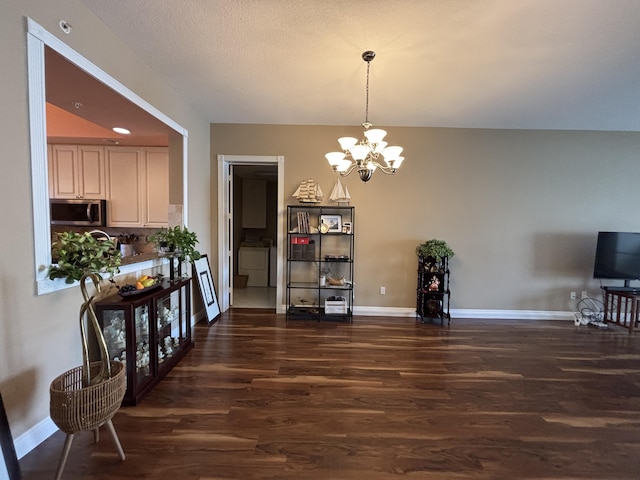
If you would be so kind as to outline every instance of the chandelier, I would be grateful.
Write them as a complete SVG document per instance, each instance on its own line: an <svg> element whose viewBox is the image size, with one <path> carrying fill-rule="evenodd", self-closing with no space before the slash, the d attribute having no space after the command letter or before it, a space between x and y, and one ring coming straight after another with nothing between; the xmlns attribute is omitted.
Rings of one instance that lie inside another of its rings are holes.
<svg viewBox="0 0 640 480"><path fill-rule="evenodd" d="M383 140L387 132L381 129L370 129L373 125L368 121L369 99L369 81L370 63L375 57L375 51L366 51L362 54L362 58L367 64L365 121L361 124L364 129L364 139L359 141L354 137L342 137L338 139L342 152L330 152L325 155L333 170L343 176L349 175L352 171L356 170L361 180L366 183L370 180L375 170L379 169L386 174L395 174L404 159L401 155L403 148L398 146L388 146L387 142Z"/></svg>

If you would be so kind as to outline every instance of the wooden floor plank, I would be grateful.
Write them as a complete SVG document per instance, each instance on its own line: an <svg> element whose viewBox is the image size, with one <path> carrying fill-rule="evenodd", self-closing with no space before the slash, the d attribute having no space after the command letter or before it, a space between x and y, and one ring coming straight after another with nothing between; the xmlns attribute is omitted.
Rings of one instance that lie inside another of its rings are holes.
<svg viewBox="0 0 640 480"><path fill-rule="evenodd" d="M90 432L76 436L63 478L108 480L136 478L209 480L296 479L376 480L395 478L464 480L469 479L640 479L640 340L623 328L593 329L561 321L453 320L451 326L422 324L406 318L355 317L353 324L285 321L283 315L243 309L225 313L214 326L196 325L194 350L136 407L122 407L113 421L128 459L121 463L107 433L102 433L100 443L94 444ZM65 437L60 431L20 460L24 480L53 477Z"/></svg>

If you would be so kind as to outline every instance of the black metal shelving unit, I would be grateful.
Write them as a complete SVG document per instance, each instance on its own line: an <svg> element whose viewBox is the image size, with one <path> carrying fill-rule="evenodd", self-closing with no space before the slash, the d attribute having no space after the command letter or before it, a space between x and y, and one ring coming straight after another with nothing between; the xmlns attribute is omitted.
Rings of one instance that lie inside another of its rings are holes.
<svg viewBox="0 0 640 480"><path fill-rule="evenodd" d="M344 321L353 322L354 281L354 251L355 207L342 206L293 205L287 207L287 282L286 287L287 319Z"/></svg>
<svg viewBox="0 0 640 480"><path fill-rule="evenodd" d="M451 320L450 313L450 300L451 294L449 286L449 278L450 274L448 261L448 257L444 256L440 258L419 256L418 260L417 283L417 301L416 312L417 316L422 323L439 320L443 326L445 318L449 325Z"/></svg>

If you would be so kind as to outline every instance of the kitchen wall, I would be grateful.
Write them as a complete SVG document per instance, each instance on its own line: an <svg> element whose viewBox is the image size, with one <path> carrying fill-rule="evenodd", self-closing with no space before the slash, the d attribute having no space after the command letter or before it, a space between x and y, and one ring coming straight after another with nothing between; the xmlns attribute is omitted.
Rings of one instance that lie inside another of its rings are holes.
<svg viewBox="0 0 640 480"><path fill-rule="evenodd" d="M586 290L593 295L599 294L599 284L591 277L598 230L640 231L640 222L635 207L640 204L639 173L640 133L620 132L536 131L388 127L387 141L404 146L405 161L397 176L387 176L377 171L370 182L364 185L354 174L341 181L348 186L356 212L354 225L355 241L355 306L360 307L415 308L416 268L415 246L431 238L445 239L456 253L451 262L452 308L465 315L509 312L572 312L576 303L569 300L569 292ZM211 125L211 150L214 155L284 155L286 203L297 203L291 196L302 179L314 177L328 196L336 179L323 154L336 148L338 136L362 136L358 126ZM386 295L379 295L380 286L386 286Z"/></svg>
<svg viewBox="0 0 640 480"><path fill-rule="evenodd" d="M122 83L188 131L188 227L197 232L201 251L211 254L211 234L209 124L200 114L148 68L143 59L138 57L77 0L3 0L0 10L0 30L2 34L0 45L0 58L5 66L0 97L2 108L0 119L0 142L4 148L0 160L4 174L0 176L0 217L2 228L0 247L4 253L0 258L0 388L19 455L26 453L23 448L49 432L53 424L49 420L49 383L61 373L80 364L82 360L78 318L82 297L78 287L40 296L35 295L34 249L27 80L26 17L30 17L55 36ZM72 33L66 36L57 25L62 18L73 25ZM210 255L212 270L216 268L216 255ZM179 185L174 191L183 192Z"/></svg>

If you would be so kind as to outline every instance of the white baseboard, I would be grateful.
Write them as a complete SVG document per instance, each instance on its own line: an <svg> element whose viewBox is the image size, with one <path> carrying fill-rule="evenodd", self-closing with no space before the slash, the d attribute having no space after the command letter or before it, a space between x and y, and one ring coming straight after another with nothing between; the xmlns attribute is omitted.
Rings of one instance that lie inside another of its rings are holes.
<svg viewBox="0 0 640 480"><path fill-rule="evenodd" d="M49 417L48 417L38 423L33 427L21 435L14 439L14 445L18 459L27 454L59 430L58 428Z"/></svg>
<svg viewBox="0 0 640 480"><path fill-rule="evenodd" d="M459 318L494 319L523 320L574 320L574 312L562 311L544 311L522 310L501 310L479 309L452 309L450 312L452 319ZM416 310L413 308L389 307L380 307L354 306L354 315L371 316L410 317L416 317Z"/></svg>

